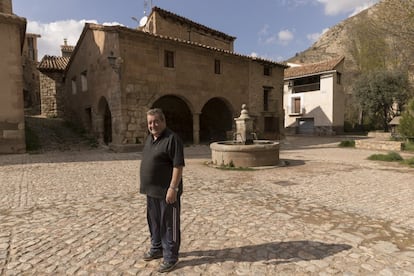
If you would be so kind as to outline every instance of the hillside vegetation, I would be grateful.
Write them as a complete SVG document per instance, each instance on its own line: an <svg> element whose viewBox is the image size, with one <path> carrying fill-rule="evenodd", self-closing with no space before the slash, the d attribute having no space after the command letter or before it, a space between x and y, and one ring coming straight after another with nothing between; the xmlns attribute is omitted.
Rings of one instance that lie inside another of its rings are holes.
<svg viewBox="0 0 414 276"><path fill-rule="evenodd" d="M357 122L359 114L358 107L352 94L353 81L362 74L377 70L396 70L408 73L410 81L413 82L414 72L414 0L384 0L370 8L333 26L316 41L311 47L289 59L288 62L307 63L317 62L340 56L345 56L345 68L343 74L343 84L347 95L346 106L346 122Z"/></svg>

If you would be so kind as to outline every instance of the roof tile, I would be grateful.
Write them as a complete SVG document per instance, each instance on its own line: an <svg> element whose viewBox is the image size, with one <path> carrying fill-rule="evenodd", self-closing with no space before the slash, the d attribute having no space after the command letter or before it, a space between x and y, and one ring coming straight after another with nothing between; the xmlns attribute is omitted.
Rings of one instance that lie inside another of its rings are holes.
<svg viewBox="0 0 414 276"><path fill-rule="evenodd" d="M64 71L68 63L70 58L68 57L53 56L45 55L42 59L38 66L38 68L41 72L44 71Z"/></svg>
<svg viewBox="0 0 414 276"><path fill-rule="evenodd" d="M335 69L335 68L344 58L345 57L341 56L340 57L333 59L321 62L315 63L306 64L289 68L285 70L285 79L290 78L308 75L312 75L328 71L331 71Z"/></svg>

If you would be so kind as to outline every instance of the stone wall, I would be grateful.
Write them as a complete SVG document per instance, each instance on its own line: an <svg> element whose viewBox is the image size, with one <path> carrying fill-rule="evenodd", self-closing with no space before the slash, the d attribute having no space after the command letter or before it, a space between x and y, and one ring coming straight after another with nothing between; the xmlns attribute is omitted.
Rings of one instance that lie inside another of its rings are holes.
<svg viewBox="0 0 414 276"><path fill-rule="evenodd" d="M368 136L368 139L360 140L356 140L355 143L355 147L358 148L374 150L393 151L401 151L403 148L403 143L399 141L392 141L391 138L391 133L387 132L373 131L375 132L369 132L367 136Z"/></svg>
<svg viewBox="0 0 414 276"><path fill-rule="evenodd" d="M20 153L25 152L25 128L24 119L23 96L23 78L21 54L21 50L26 24L25 19L9 14L0 13L0 81L1 85L0 90L0 153ZM11 1L2 1L1 3L6 6L1 7L2 11L11 12Z"/></svg>
<svg viewBox="0 0 414 276"><path fill-rule="evenodd" d="M355 146L356 148L373 150L392 151L401 151L403 143L396 141L386 141L371 139L368 139L364 140L356 140L355 142Z"/></svg>
<svg viewBox="0 0 414 276"><path fill-rule="evenodd" d="M0 13L12 14L12 0L0 0Z"/></svg>
<svg viewBox="0 0 414 276"><path fill-rule="evenodd" d="M64 113L63 96L64 96L63 92L63 88L62 75L61 73L56 72L54 73L40 73L41 109L41 114L48 117L62 117Z"/></svg>

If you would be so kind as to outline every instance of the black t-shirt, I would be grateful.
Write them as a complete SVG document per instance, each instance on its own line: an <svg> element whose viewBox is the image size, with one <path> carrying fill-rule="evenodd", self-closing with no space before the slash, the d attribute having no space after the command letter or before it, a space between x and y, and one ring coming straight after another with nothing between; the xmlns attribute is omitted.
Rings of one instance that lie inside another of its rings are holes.
<svg viewBox="0 0 414 276"><path fill-rule="evenodd" d="M165 198L172 177L173 167L181 167L185 166L183 148L183 144L180 138L173 132L169 129L167 127L155 141L152 135L148 135L144 145L140 171L140 193L157 198ZM183 188L182 179L179 184L179 190L178 195L181 195Z"/></svg>

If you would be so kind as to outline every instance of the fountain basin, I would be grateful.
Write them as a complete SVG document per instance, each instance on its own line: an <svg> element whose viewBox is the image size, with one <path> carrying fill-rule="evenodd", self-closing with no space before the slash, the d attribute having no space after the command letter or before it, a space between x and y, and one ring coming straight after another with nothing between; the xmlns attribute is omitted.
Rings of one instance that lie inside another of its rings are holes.
<svg viewBox="0 0 414 276"><path fill-rule="evenodd" d="M212 153L212 164L220 166L249 167L274 166L279 165L279 142L268 140L253 140L253 144L247 145L237 141L221 141L210 144L210 148Z"/></svg>

